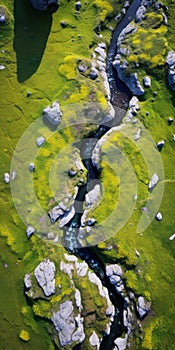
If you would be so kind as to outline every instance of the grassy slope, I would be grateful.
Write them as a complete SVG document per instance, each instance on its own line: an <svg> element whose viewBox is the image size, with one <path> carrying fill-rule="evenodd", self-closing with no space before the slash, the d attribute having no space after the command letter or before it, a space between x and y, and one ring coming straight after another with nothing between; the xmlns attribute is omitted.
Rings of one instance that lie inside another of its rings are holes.
<svg viewBox="0 0 175 350"><path fill-rule="evenodd" d="M80 15L75 14L75 1L66 2L62 1L58 12L53 15L52 22L44 15L34 11L30 6L28 1L16 0L14 3L8 0L0 2L7 7L11 14L10 19L9 29L1 28L1 44L0 63L5 65L5 69L1 71L1 127L0 138L1 156L0 185L1 195L0 199L1 215L1 249L0 256L1 290L0 294L1 304L1 316L0 347L4 349L42 349L53 350L51 338L45 329L49 330L49 325L40 319L35 320L30 307L23 291L23 281L25 273L32 271L43 258L49 256L59 264L64 248L47 247L35 238L28 242L25 233L25 228L16 211L10 193L10 187L3 182L3 173L10 170L10 163L16 143L30 124L41 115L43 108L57 99L63 104L75 102L88 98L89 94L98 90L98 96L103 97L103 88L101 83L97 86L88 79L79 75L75 68L78 58L90 62L89 46L99 41L93 31L100 19L100 8L89 1L82 1L82 10ZM26 343L19 339L19 334L23 328L30 333L30 340ZM68 23L68 27L63 29L60 24L62 20ZM104 327L99 322L99 334ZM31 96L27 98L27 91L31 91ZM106 32L110 39L110 30ZM92 300L93 308L97 308ZM9 264L6 269L3 264ZM67 135L70 143L71 136ZM88 298L84 297L88 302Z"/></svg>

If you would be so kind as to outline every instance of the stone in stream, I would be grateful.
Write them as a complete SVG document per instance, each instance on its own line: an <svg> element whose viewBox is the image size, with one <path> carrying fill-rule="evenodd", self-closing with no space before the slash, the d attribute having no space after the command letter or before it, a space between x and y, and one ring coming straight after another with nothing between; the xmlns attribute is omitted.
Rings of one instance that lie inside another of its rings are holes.
<svg viewBox="0 0 175 350"><path fill-rule="evenodd" d="M56 269L55 268L55 264L48 259L46 259L43 261L35 268L34 273L36 279L39 285L43 290L44 293L46 297L50 296L55 293L55 273Z"/></svg>
<svg viewBox="0 0 175 350"><path fill-rule="evenodd" d="M114 350L125 350L127 345L127 340L126 336L125 338L118 337L120 338L117 338L114 342L115 345Z"/></svg>
<svg viewBox="0 0 175 350"><path fill-rule="evenodd" d="M37 138L36 141L37 146L40 147L45 143L45 138L42 136L41 136Z"/></svg>

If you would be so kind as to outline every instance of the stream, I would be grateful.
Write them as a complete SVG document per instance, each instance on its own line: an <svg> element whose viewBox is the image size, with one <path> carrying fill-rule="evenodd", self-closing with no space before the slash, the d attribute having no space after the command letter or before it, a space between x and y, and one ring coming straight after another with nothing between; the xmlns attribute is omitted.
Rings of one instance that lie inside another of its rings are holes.
<svg viewBox="0 0 175 350"><path fill-rule="evenodd" d="M92 163L91 156L94 148L97 142L111 127L119 125L121 123L128 106L129 101L132 95L125 85L119 80L116 73L113 68L112 63L116 54L118 37L123 29L128 25L131 20L135 18L135 14L140 4L141 0L134 0L128 9L121 21L113 32L107 55L106 64L106 69L111 95L111 104L113 105L115 112L115 117L113 121L108 124L108 126L99 125L96 130L91 136L91 137L81 142L79 147L82 160L84 165L88 171L87 184L79 187L78 193L75 199L75 203L79 203L77 209L75 206L75 211L76 213L68 225L69 227L65 229L64 234L63 243L69 252L74 254L79 258L87 262L89 266L96 274L100 279L102 283L108 290L110 299L115 308L114 322L112 322L109 335L105 334L100 345L100 350L112 350L114 346L114 341L116 338L121 336L124 331L123 316L124 304L124 300L121 294L117 293L115 287L111 284L108 276L106 275L105 266L103 262L96 253L96 247L90 247L82 248L78 238L78 227L79 229L82 214L83 202L88 189L89 191L88 183L92 182L94 187L96 181L98 181L100 173ZM123 110L123 113L119 113L119 110ZM77 348L83 349L83 345Z"/></svg>

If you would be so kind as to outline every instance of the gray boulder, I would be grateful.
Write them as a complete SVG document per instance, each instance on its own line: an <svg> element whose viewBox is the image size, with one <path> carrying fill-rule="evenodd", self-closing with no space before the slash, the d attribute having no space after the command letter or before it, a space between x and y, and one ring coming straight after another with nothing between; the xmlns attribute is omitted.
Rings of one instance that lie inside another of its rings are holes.
<svg viewBox="0 0 175 350"><path fill-rule="evenodd" d="M43 116L50 124L54 126L58 126L61 122L62 116L62 112L61 112L59 103L55 101L51 106L47 106L44 110L43 108Z"/></svg>
<svg viewBox="0 0 175 350"><path fill-rule="evenodd" d="M10 181L10 177L9 173L5 173L4 176L4 181L7 185Z"/></svg>
<svg viewBox="0 0 175 350"><path fill-rule="evenodd" d="M32 287L31 274L29 273L27 273L24 278L24 283L26 288L29 289Z"/></svg>
<svg viewBox="0 0 175 350"><path fill-rule="evenodd" d="M52 315L51 319L58 333L59 340L61 346L71 345L73 343L72 338L73 333L76 327L75 322L73 315L74 310L72 301L68 300L60 304L60 309Z"/></svg>
<svg viewBox="0 0 175 350"><path fill-rule="evenodd" d="M142 5L142 6L139 7L136 13L135 19L136 23L137 23L144 19L145 18L146 8L146 7Z"/></svg>
<svg viewBox="0 0 175 350"><path fill-rule="evenodd" d="M55 293L55 264L48 259L46 259L40 263L36 268L34 271L34 274L37 281L39 285L43 290L44 293L46 297L50 296Z"/></svg>
<svg viewBox="0 0 175 350"><path fill-rule="evenodd" d="M59 219L59 227L61 228L67 224L74 216L75 214L75 210L74 206L71 206L70 210L65 212L63 216Z"/></svg>
<svg viewBox="0 0 175 350"><path fill-rule="evenodd" d="M154 173L150 180L148 187L149 190L152 190L156 185L159 179L157 174L155 173Z"/></svg>
<svg viewBox="0 0 175 350"><path fill-rule="evenodd" d="M100 198L101 196L101 192L100 185L98 184L96 184L92 190L88 192L85 196L86 205L89 207L96 203Z"/></svg>
<svg viewBox="0 0 175 350"><path fill-rule="evenodd" d="M143 79L143 83L146 88L152 87L151 86L151 78L147 76L146 75Z"/></svg>
<svg viewBox="0 0 175 350"><path fill-rule="evenodd" d="M61 216L66 212L61 208L60 207L58 204L57 206L53 207L48 213L49 216L52 224L54 224L59 218Z"/></svg>
<svg viewBox="0 0 175 350"><path fill-rule="evenodd" d="M30 225L29 225L26 230L26 234L29 239L35 232L35 228Z"/></svg>
<svg viewBox="0 0 175 350"><path fill-rule="evenodd" d="M168 82L170 86L173 89L171 90L175 90L175 53L174 51L170 51L169 53L168 51L168 54L166 58L166 63L167 63L169 68L168 71Z"/></svg>
<svg viewBox="0 0 175 350"><path fill-rule="evenodd" d="M114 342L115 346L114 350L125 350L127 345L127 338L117 338Z"/></svg>
<svg viewBox="0 0 175 350"><path fill-rule="evenodd" d="M117 264L106 265L106 275L109 277L110 283L114 285L117 292L120 293L123 291L124 287L124 286L121 276L122 278L122 271L121 267Z"/></svg>
<svg viewBox="0 0 175 350"><path fill-rule="evenodd" d="M38 147L40 147L44 144L45 140L46 139L42 136L41 136L37 138L36 143Z"/></svg>
<svg viewBox="0 0 175 350"><path fill-rule="evenodd" d="M41 11L45 11L47 10L52 13L56 12L58 8L58 0L30 0L33 7L37 10Z"/></svg>
<svg viewBox="0 0 175 350"><path fill-rule="evenodd" d="M98 337L95 331L94 330L92 334L89 338L89 339L91 346L96 347L97 350L100 348L100 342Z"/></svg>
<svg viewBox="0 0 175 350"><path fill-rule="evenodd" d="M150 311L151 307L151 302L147 301L146 302L143 296L139 296L138 299L137 305L137 309L140 319L144 318L149 311Z"/></svg>

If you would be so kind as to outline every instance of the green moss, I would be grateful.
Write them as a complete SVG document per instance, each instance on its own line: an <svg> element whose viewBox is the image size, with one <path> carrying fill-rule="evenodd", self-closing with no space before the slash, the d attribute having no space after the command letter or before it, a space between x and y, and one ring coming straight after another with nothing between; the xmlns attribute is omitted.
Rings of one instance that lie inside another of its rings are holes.
<svg viewBox="0 0 175 350"><path fill-rule="evenodd" d="M19 335L20 339L26 342L28 342L30 340L30 336L28 332L25 330L21 330L20 334Z"/></svg>

